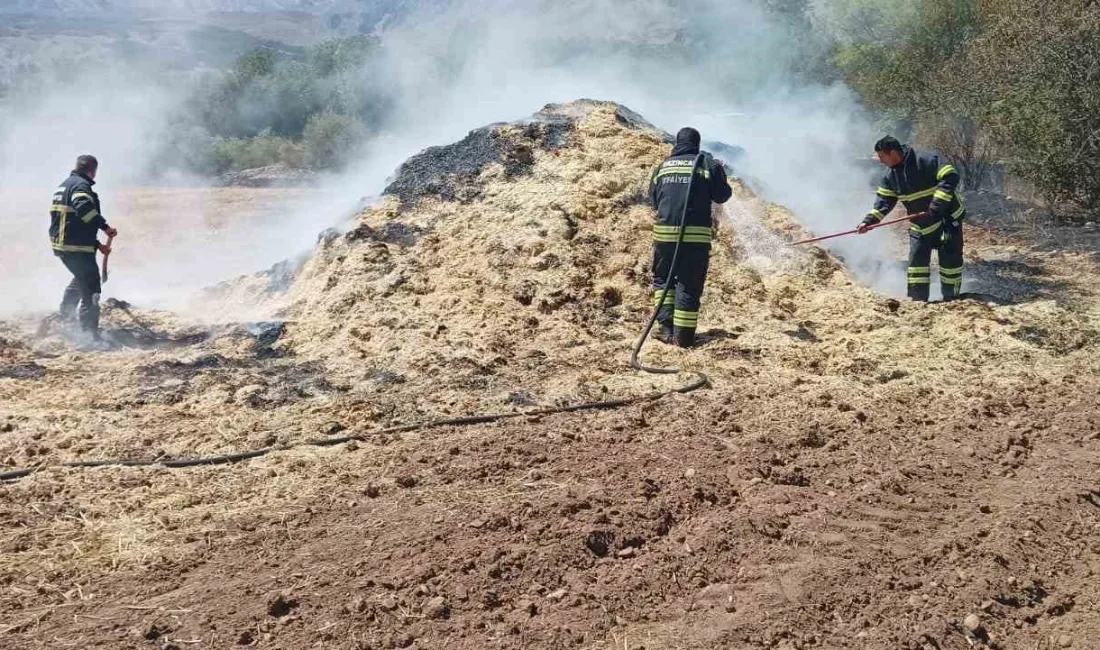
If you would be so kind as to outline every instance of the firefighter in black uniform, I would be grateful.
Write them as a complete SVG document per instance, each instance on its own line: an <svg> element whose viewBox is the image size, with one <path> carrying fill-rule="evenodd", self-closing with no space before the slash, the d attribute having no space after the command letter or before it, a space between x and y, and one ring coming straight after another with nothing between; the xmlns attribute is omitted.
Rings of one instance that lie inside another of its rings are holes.
<svg viewBox="0 0 1100 650"><path fill-rule="evenodd" d="M880 161L889 168L878 189L874 208L861 224L859 230L864 234L868 226L878 223L901 201L910 215L920 215L910 227L910 248L908 272L908 295L912 300L928 302L931 279L931 251L937 248L942 292L945 302L957 299L961 294L963 267L963 245L962 222L966 214L959 190L960 176L954 166L932 153L920 153L888 136L876 143L875 150Z"/></svg>
<svg viewBox="0 0 1100 650"><path fill-rule="evenodd" d="M101 212L99 197L92 189L99 164L93 155L82 155L77 159L75 167L68 178L55 190L50 211L51 221L49 233L54 253L72 274L73 279L65 291L60 310L62 321L72 322L78 303L81 329L99 340L99 302L101 290L101 279L95 256L97 250L106 254L110 251L98 242L97 236L99 229L114 237L118 232L109 226Z"/></svg>
<svg viewBox="0 0 1100 650"><path fill-rule="evenodd" d="M659 302L670 282L676 282L659 308L658 321L662 327L657 337L668 344L674 342L681 347L691 347L695 341L701 298L708 269L711 243L713 237L712 202L725 203L733 195L724 168L708 153L704 153L702 163L696 168L696 159L700 152L700 133L690 127L679 130L671 155L653 172L650 189L651 199L658 214L653 230L654 242L653 282L655 302ZM684 233L675 269L671 268L673 255L680 235L680 222L686 204L687 208ZM688 197L689 182L692 193Z"/></svg>

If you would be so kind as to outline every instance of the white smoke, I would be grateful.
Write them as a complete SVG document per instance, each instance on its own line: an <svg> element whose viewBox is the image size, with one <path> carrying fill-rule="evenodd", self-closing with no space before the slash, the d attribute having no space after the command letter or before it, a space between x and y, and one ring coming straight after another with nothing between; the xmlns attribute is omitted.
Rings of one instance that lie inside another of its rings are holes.
<svg viewBox="0 0 1100 650"><path fill-rule="evenodd" d="M118 222L116 273L104 293L136 301L176 301L189 292L235 275L257 271L310 248L320 230L338 224L363 197L380 193L387 178L405 158L426 147L453 141L483 124L526 117L545 104L587 97L621 102L670 132L689 124L701 129L705 140L731 143L745 149L733 172L757 179L766 199L788 205L815 232L855 227L874 199L861 158L865 158L875 137L852 93L842 86L806 82L799 72L813 45L809 32L779 21L749 0L537 0L526 2L456 0L449 3L431 2L397 20L380 33L380 56L362 76L373 92L385 93L394 109L383 130L370 141L359 166L307 200L292 201L262 218L215 230L200 205L183 205L171 214L148 215L158 225ZM0 277L0 315L53 308L68 275L50 255L46 238L48 197L79 153L94 153L101 159L100 190L108 218L121 188L146 182L148 171L166 163L153 158L167 137L164 116L181 103L184 93L120 60L0 107L0 198L10 215L0 251L9 268ZM850 243L839 240L837 250L870 278L888 257L873 234ZM177 179L178 184L197 184L198 179ZM887 269L881 279L890 280L897 274Z"/></svg>

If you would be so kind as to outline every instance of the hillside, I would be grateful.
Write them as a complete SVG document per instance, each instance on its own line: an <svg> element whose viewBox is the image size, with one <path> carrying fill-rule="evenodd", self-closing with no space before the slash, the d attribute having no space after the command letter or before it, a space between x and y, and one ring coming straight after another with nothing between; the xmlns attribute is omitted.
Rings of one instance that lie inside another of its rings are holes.
<svg viewBox="0 0 1100 650"><path fill-rule="evenodd" d="M180 14L193 14L215 12L269 12L296 11L310 13L363 10L367 6L401 5L403 0L391 0L387 2L366 2L362 0L240 0L8 0L0 10L12 13L57 13L104 14L149 11L166 12Z"/></svg>
<svg viewBox="0 0 1100 650"><path fill-rule="evenodd" d="M652 342L643 353L650 362L707 372L710 387L611 410L524 416L498 422L403 431L388 428L443 417L529 410L669 390L687 378L634 374L624 363L648 315L651 210L643 198L651 169L667 154L669 137L626 108L603 101L549 106L527 122L492 125L407 160L380 202L364 209L349 232L325 232L304 265L225 283L205 296L208 314L245 301L267 313L263 322L204 323L111 301L105 319L121 350L87 354L27 321L0 322L0 464L45 469L0 487L0 645L6 648L525 648L783 648L1091 648L1100 634L1100 529L1097 256L1048 244L1025 231L972 224L968 264L987 294L953 304L903 304L860 286L840 261L822 249L786 246L805 231L787 209L762 202L738 182L713 254L701 325L706 344L687 353ZM265 456L230 466L59 469L56 463L110 458L161 461L268 448ZM335 446L298 446L330 435L354 438Z"/></svg>
<svg viewBox="0 0 1100 650"><path fill-rule="evenodd" d="M368 33L424 3L393 0L366 3L353 0L326 2L304 2L296 0L179 0L168 2L145 0L17 0L0 4L0 87L40 70L81 60L108 63L113 67L122 62L161 75L200 68L225 69L239 57L257 50L273 50L293 55L324 40ZM71 28L73 20L81 24L76 33Z"/></svg>

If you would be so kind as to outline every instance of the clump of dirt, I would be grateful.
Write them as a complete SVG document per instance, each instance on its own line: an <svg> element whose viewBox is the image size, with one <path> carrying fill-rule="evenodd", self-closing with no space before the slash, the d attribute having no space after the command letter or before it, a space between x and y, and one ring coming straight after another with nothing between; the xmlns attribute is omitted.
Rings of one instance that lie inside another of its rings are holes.
<svg viewBox="0 0 1100 650"><path fill-rule="evenodd" d="M19 364L7 364L0 367L0 378L23 380L41 379L46 373L46 369L42 366L34 362Z"/></svg>

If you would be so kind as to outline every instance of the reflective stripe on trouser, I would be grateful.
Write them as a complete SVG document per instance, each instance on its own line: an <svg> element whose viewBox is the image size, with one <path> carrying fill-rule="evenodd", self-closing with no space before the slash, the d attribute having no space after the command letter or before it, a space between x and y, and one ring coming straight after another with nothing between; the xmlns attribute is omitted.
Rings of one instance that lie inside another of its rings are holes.
<svg viewBox="0 0 1100 650"><path fill-rule="evenodd" d="M666 294L663 287L655 289L654 294L654 307L658 306L662 304L667 305L675 305L675 288Z"/></svg>
<svg viewBox="0 0 1100 650"><path fill-rule="evenodd" d="M673 302L666 300L662 305L657 320L663 325L674 325L677 330L694 330L697 326L702 295L709 266L710 246L685 243L681 245L675 273L670 267L676 244L672 243L659 243L654 245L654 261L653 265L655 301L660 298L660 294L668 284L671 276L676 276L676 286L669 292L669 296L675 295Z"/></svg>
<svg viewBox="0 0 1100 650"><path fill-rule="evenodd" d="M927 301L929 297L931 278L931 254L934 249L938 251L942 292L945 300L956 299L961 293L963 265L963 242L961 226L957 228L947 223L943 228L926 229L910 231L910 245L909 266L907 274L907 294L912 300Z"/></svg>
<svg viewBox="0 0 1100 650"><path fill-rule="evenodd" d="M100 312L99 301L101 290L101 280L94 253L82 253L63 252L56 254L74 277L66 289L60 308L61 316L64 320L71 318L78 305L81 326L84 331L98 332Z"/></svg>
<svg viewBox="0 0 1100 650"><path fill-rule="evenodd" d="M711 227L699 226L687 226L684 228L683 243L709 244L712 240L713 235ZM655 243L674 243L680 240L679 226L659 224L653 225L653 239Z"/></svg>
<svg viewBox="0 0 1100 650"><path fill-rule="evenodd" d="M925 301L929 299L931 253L940 237L938 229L932 234L922 234L919 229L911 229L909 233L910 245L907 294L910 299L920 301Z"/></svg>
<svg viewBox="0 0 1100 650"><path fill-rule="evenodd" d="M676 328L696 329L698 324L699 314L698 310L687 310L675 309L673 323Z"/></svg>
<svg viewBox="0 0 1100 650"><path fill-rule="evenodd" d="M945 225L939 246L939 258L941 285L944 300L952 300L958 298L961 294L964 266L963 249L964 243L961 223L957 227L948 222Z"/></svg>

